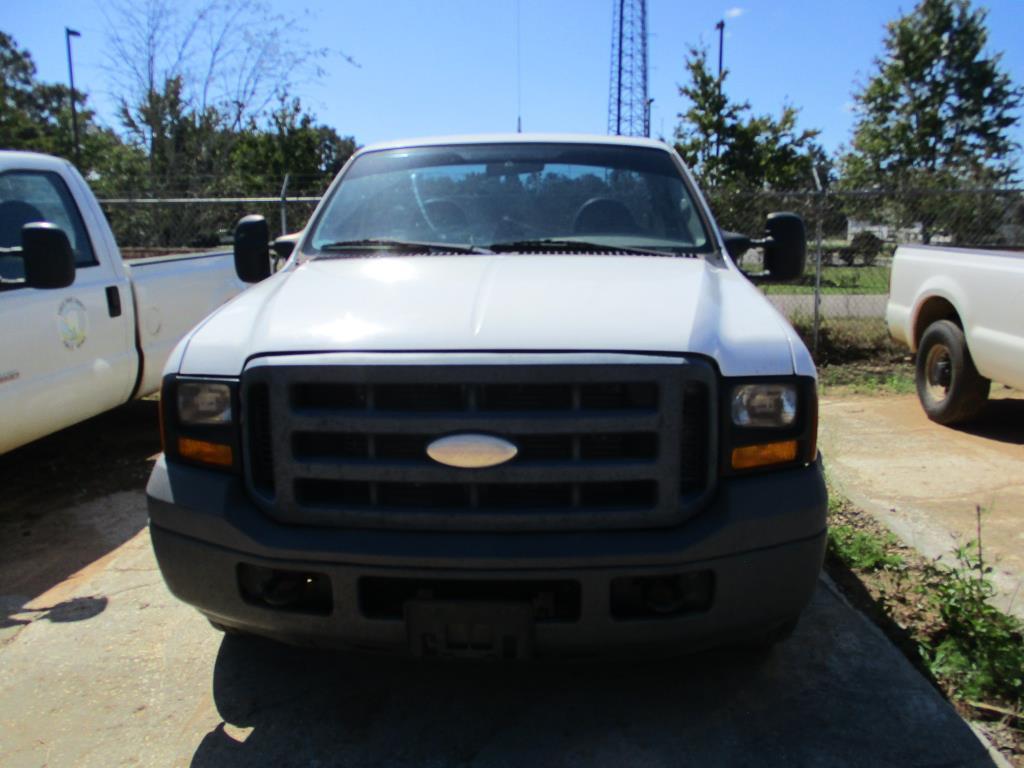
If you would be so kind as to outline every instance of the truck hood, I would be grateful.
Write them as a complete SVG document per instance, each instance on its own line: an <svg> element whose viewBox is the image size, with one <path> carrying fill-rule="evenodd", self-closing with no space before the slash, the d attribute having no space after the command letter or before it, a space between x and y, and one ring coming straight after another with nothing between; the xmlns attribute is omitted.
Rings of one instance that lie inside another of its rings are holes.
<svg viewBox="0 0 1024 768"><path fill-rule="evenodd" d="M785 320L739 272L698 258L568 255L488 255L470 256L354 257L314 260L289 269L249 289L199 325L172 360L185 374L238 376L250 358L266 354L317 352L574 351L691 353L715 359L723 375L781 375L807 372L806 351Z"/></svg>

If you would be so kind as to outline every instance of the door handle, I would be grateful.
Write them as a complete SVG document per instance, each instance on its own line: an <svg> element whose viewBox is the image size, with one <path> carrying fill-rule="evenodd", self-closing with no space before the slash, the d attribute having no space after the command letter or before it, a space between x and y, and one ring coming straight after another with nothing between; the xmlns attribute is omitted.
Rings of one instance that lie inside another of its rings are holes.
<svg viewBox="0 0 1024 768"><path fill-rule="evenodd" d="M119 317L122 313L122 308L120 294L117 285L105 287L109 316L112 318Z"/></svg>

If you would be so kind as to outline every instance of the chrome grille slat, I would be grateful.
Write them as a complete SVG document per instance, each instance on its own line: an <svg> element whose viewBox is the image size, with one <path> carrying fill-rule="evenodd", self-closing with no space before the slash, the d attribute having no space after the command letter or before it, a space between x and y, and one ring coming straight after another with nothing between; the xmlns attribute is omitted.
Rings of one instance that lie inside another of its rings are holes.
<svg viewBox="0 0 1024 768"><path fill-rule="evenodd" d="M246 479L253 497L267 515L283 523L314 526L454 530L564 530L602 528L637 528L672 525L694 513L712 489L716 449L714 373L701 361L680 360L678 364L514 365L251 365L242 376L245 445L264 446L263 453L245 456ZM484 469L462 469L436 464L425 455L426 444L439 437L461 431L496 434L521 446L520 455L506 464ZM272 478L266 480L268 456L272 457Z"/></svg>

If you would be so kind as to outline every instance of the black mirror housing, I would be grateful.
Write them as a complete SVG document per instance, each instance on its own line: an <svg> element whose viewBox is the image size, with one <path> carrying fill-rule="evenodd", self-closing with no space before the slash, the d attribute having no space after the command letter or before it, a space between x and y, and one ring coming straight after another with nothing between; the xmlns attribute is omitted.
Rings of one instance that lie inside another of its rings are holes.
<svg viewBox="0 0 1024 768"><path fill-rule="evenodd" d="M271 247L275 254L277 259L282 260L288 259L291 255L302 233L298 232L284 235L278 237L271 243Z"/></svg>
<svg viewBox="0 0 1024 768"><path fill-rule="evenodd" d="M722 231L721 233L727 251L734 261L738 262L747 251L753 246L753 242L751 238L745 235L739 233L728 231Z"/></svg>
<svg viewBox="0 0 1024 768"><path fill-rule="evenodd" d="M804 274L806 263L806 233L803 220L798 214L786 212L776 212L768 215L766 223L766 237L763 243L764 251L764 265L772 281L789 281L798 279Z"/></svg>
<svg viewBox="0 0 1024 768"><path fill-rule="evenodd" d="M73 284L76 270L74 253L66 233L54 224L49 222L33 222L24 225L21 230L22 254L24 262L25 284L30 287L41 289L56 289L65 288Z"/></svg>
<svg viewBox="0 0 1024 768"><path fill-rule="evenodd" d="M270 262L269 227L264 217L259 215L247 215L239 221L235 229L233 250L236 273L244 283L257 283L268 277L271 272Z"/></svg>

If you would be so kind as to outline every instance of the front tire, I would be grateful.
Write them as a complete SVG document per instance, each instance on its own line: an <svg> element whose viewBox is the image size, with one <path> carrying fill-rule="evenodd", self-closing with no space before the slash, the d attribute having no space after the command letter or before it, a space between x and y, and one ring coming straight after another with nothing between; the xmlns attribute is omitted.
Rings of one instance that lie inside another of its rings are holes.
<svg viewBox="0 0 1024 768"><path fill-rule="evenodd" d="M950 425L966 422L977 416L988 398L990 381L979 374L970 355L962 329L950 320L940 320L928 326L921 339L916 360L916 383L919 399L928 417L939 424Z"/></svg>

